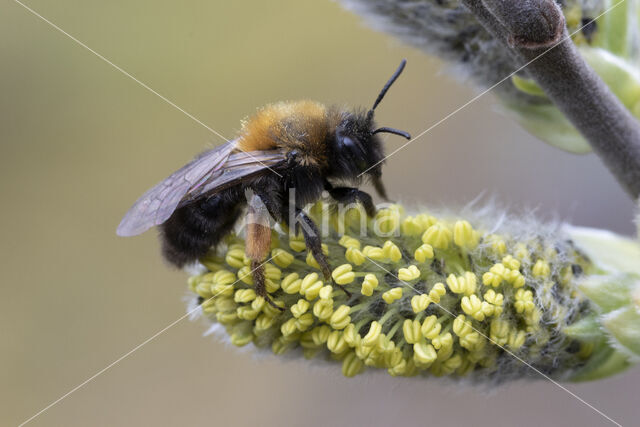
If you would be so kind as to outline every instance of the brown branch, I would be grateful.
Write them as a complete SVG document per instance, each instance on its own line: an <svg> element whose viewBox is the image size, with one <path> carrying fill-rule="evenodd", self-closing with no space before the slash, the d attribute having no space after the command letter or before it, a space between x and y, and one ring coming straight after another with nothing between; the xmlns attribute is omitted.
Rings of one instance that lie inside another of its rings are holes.
<svg viewBox="0 0 640 427"><path fill-rule="evenodd" d="M589 142L595 153L599 156L629 194L637 200L640 195L640 123L636 120L592 69L586 64L568 35L562 11L553 0L461 0L493 36L502 41L522 65L527 64L525 70Z"/></svg>

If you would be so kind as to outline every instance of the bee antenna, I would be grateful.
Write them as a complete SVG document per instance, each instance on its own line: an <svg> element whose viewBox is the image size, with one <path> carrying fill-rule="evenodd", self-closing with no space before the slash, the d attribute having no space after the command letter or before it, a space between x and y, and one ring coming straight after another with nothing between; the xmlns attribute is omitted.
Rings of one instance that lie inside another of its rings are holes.
<svg viewBox="0 0 640 427"><path fill-rule="evenodd" d="M380 92L372 107L369 111L367 115L370 120L373 116L374 110L382 100L391 86L401 74L406 64L406 59L402 59L401 63L397 69L384 86Z"/></svg>
<svg viewBox="0 0 640 427"><path fill-rule="evenodd" d="M411 139L411 135L409 133L394 128L384 127L380 127L372 132L372 135L378 133L389 133L401 136L409 140Z"/></svg>

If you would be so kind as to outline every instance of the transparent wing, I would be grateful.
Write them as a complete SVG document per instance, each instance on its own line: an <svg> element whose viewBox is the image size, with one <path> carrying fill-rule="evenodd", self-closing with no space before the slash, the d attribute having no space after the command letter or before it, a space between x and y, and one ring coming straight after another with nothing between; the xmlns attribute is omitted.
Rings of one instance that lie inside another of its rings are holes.
<svg viewBox="0 0 640 427"><path fill-rule="evenodd" d="M237 152L230 155L225 165L202 182L195 188L191 189L186 197L179 203L178 207L185 205L200 197L216 192L234 185L239 182L248 177L269 172L274 173L279 175L279 173L271 168L277 165L285 160L285 152L282 150L268 150L270 151Z"/></svg>
<svg viewBox="0 0 640 427"><path fill-rule="evenodd" d="M192 187L197 186L203 179L219 170L227 160L235 146L235 140L203 153L142 195L124 216L117 229L117 234L121 236L131 236L139 234L154 226L165 222L177 207L179 203Z"/></svg>
<svg viewBox="0 0 640 427"><path fill-rule="evenodd" d="M139 234L154 226L164 223L177 208L202 196L217 191L234 184L248 176L264 172L284 159L283 152L278 150L262 152L244 152L232 153L235 147L235 140L202 154L161 182L141 196L123 218L117 230L117 234L121 236L131 236Z"/></svg>

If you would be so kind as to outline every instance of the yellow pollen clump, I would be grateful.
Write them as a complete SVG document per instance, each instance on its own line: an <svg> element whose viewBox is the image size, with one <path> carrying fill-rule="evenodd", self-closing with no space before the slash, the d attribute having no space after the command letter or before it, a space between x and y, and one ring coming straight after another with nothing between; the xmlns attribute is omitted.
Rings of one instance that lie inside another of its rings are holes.
<svg viewBox="0 0 640 427"><path fill-rule="evenodd" d="M377 277L373 274L370 273L365 275L361 288L361 293L366 296L373 296L373 291L377 288L379 283Z"/></svg>
<svg viewBox="0 0 640 427"><path fill-rule="evenodd" d="M272 258L275 264L280 267L285 268L289 266L294 260L294 256L288 252L283 249L279 248L274 248L271 253Z"/></svg>
<svg viewBox="0 0 640 427"><path fill-rule="evenodd" d="M399 299L402 297L403 291L401 287L396 287L383 293L382 296L383 300L388 304L390 304Z"/></svg>
<svg viewBox="0 0 640 427"><path fill-rule="evenodd" d="M427 259L431 259L434 257L434 253L433 248L431 245L424 243L426 244L423 244L414 251L414 259L420 263L424 263Z"/></svg>
<svg viewBox="0 0 640 427"><path fill-rule="evenodd" d="M454 225L453 239L455 244L460 247L466 249L474 249L478 244L479 237L478 234L472 227L468 221L457 221Z"/></svg>
<svg viewBox="0 0 640 427"><path fill-rule="evenodd" d="M428 228L422 235L422 239L423 243L428 244L437 249L447 249L452 239L452 233L447 227L440 223L436 223Z"/></svg>
<svg viewBox="0 0 640 427"><path fill-rule="evenodd" d="M398 271L398 278L403 281L411 281L415 280L419 278L421 273L419 269L414 265L410 265L409 267L405 268L400 268Z"/></svg>
<svg viewBox="0 0 640 427"><path fill-rule="evenodd" d="M332 277L336 283L336 284L341 285L345 285L350 283L355 280L355 275L352 270L353 270L353 266L350 264L342 264L342 265L334 269L332 273Z"/></svg>

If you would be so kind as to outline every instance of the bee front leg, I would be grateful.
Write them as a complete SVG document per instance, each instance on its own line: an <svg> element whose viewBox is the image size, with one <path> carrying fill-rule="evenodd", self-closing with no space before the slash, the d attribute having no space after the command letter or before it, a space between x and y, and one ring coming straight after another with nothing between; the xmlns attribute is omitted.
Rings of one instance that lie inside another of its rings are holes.
<svg viewBox="0 0 640 427"><path fill-rule="evenodd" d="M371 217L375 216L376 212L376 208L371 197L368 193L361 191L356 188L346 187L330 187L328 190L330 196L336 201L343 204L361 203L364 208L368 216Z"/></svg>
<svg viewBox="0 0 640 427"><path fill-rule="evenodd" d="M296 217L302 231L307 247L310 249L313 256L320 267L325 280L330 280L334 284L331 274L331 270L327 258L322 251L322 247L320 234L314 222L303 210L299 209L296 212ZM351 294L344 286L336 285L341 289L350 297Z"/></svg>

